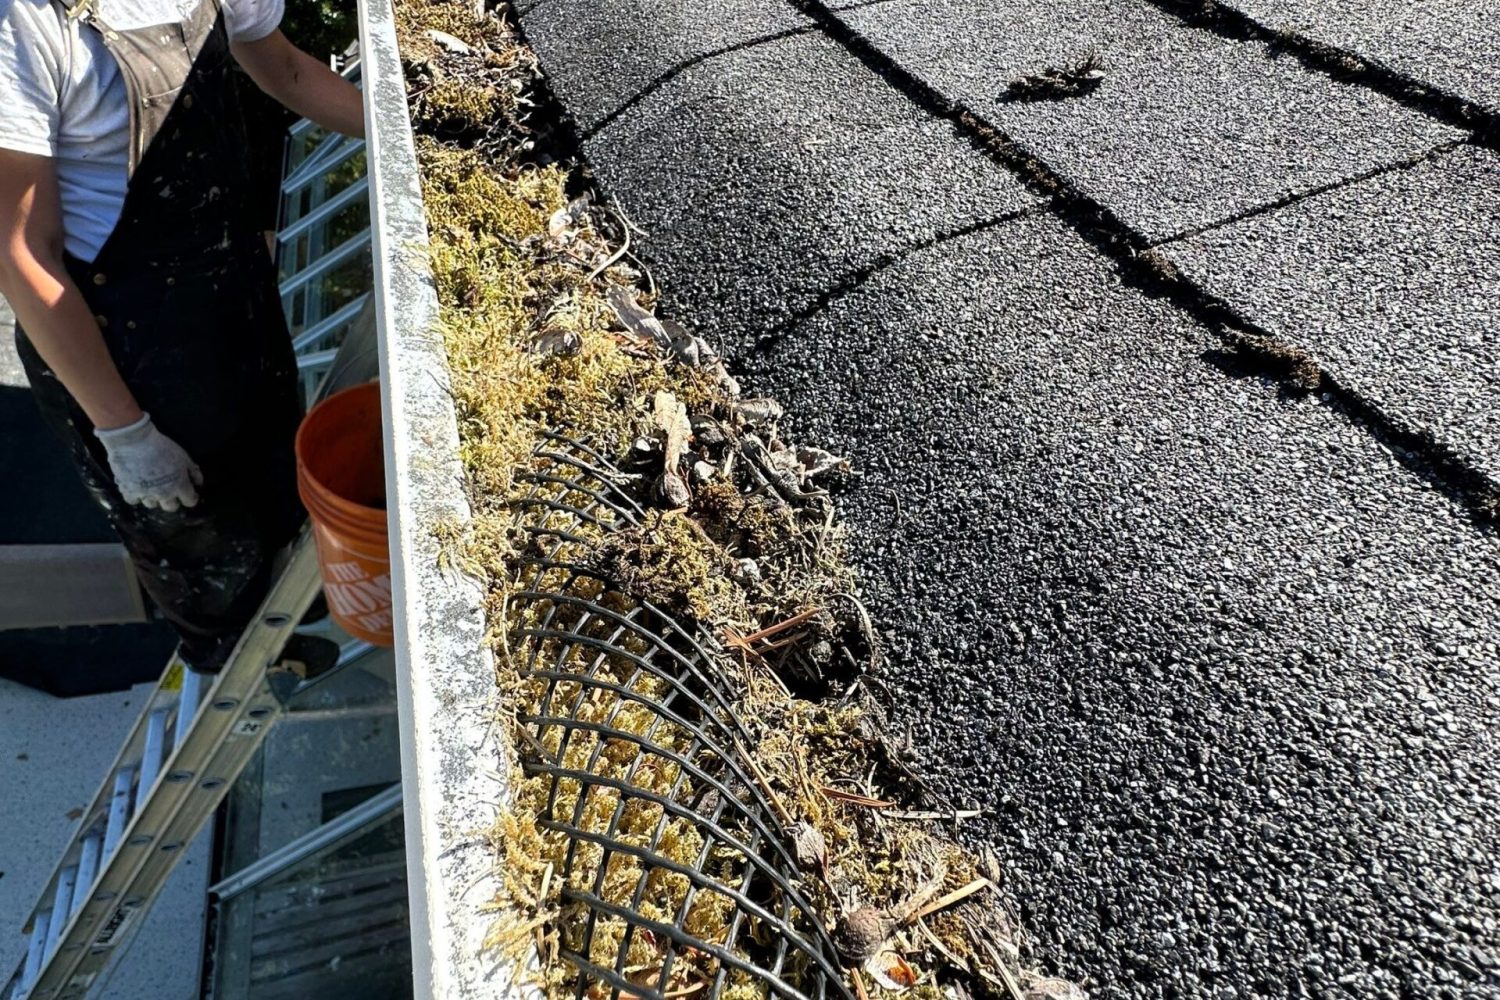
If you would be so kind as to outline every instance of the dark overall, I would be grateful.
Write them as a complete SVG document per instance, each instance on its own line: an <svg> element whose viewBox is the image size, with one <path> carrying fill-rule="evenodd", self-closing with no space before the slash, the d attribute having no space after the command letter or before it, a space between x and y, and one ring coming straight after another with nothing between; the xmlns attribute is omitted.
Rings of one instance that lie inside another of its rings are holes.
<svg viewBox="0 0 1500 1000"><path fill-rule="evenodd" d="M64 439L80 472L127 547L145 591L180 634L182 656L194 669L218 670L270 586L272 557L295 535L305 517L296 494L293 438L302 412L295 363L270 260L249 210L244 130L228 77L230 56L219 0L206 0L185 23L116 32L79 4L57 0L100 33L124 76L133 130L129 182L121 219L93 263L67 258L68 270L92 309L121 376L160 431L186 449L204 474L198 506L169 513L123 502L88 418L18 330L18 348L43 416Z"/></svg>

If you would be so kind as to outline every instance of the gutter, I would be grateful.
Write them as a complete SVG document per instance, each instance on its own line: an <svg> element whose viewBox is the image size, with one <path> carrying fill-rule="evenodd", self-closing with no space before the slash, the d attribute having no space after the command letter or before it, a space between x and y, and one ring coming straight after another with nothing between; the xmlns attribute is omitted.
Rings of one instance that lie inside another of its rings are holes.
<svg viewBox="0 0 1500 1000"><path fill-rule="evenodd" d="M445 351L439 329L437 292L426 261L427 227L391 0L359 0L359 14L371 202L375 317L382 385L398 698L414 988L414 997L462 1000L518 995L509 966L484 949L494 915L486 911L499 885L499 865L489 837L498 804L507 798L508 750L498 738L495 671L485 640L480 583L443 565L435 526L466 526L470 520Z"/></svg>

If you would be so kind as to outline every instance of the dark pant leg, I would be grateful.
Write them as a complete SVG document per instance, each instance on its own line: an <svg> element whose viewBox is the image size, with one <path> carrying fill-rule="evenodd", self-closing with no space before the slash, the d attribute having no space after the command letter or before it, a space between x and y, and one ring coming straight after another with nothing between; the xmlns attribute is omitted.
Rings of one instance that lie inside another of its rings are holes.
<svg viewBox="0 0 1500 1000"><path fill-rule="evenodd" d="M125 380L160 430L186 448L205 473L198 506L170 513L124 503L108 469L106 454L80 408L18 330L18 349L42 413L68 449L84 481L104 509L131 556L143 588L181 636L183 658L200 670L219 668L268 591L274 555L294 537L304 517L296 494L293 440L300 413L295 366L274 286L265 272L249 280L209 281L170 303L199 319L188 328L157 322L132 345L106 335ZM217 324L204 323L203 297L224 304Z"/></svg>

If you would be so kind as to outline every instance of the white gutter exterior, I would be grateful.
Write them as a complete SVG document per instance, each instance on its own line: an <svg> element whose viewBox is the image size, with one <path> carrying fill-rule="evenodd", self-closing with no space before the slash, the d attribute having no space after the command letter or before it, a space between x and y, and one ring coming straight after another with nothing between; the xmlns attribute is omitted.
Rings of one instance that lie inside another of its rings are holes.
<svg viewBox="0 0 1500 1000"><path fill-rule="evenodd" d="M489 837L498 805L508 797L509 752L495 723L497 692L493 661L483 642L482 588L477 581L440 566L440 547L433 528L440 523L467 524L470 519L434 283L426 261L427 231L391 0L359 0L370 187L376 329L382 378L396 660L415 997L465 1000L511 995L511 970L482 946L498 915L484 910L496 896L500 873Z"/></svg>

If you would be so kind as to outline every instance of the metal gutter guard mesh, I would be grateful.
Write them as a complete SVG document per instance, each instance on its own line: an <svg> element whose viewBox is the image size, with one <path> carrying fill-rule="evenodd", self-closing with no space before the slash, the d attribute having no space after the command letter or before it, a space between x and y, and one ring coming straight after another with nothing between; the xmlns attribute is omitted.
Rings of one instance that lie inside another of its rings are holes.
<svg viewBox="0 0 1500 1000"><path fill-rule="evenodd" d="M512 644L524 643L523 683L529 685L520 752L543 838L553 838L562 887L559 955L578 968L577 998L698 998L779 996L793 1000L848 996L829 938L796 885L798 868L787 836L744 755L749 737L731 708L732 683L718 667L722 654L709 636L690 633L653 605L621 593L588 569L589 552L602 533L639 525L648 515L620 487L629 480L600 455L577 441L553 435L521 478L529 490L516 515L525 543L521 586L512 600Z"/></svg>

